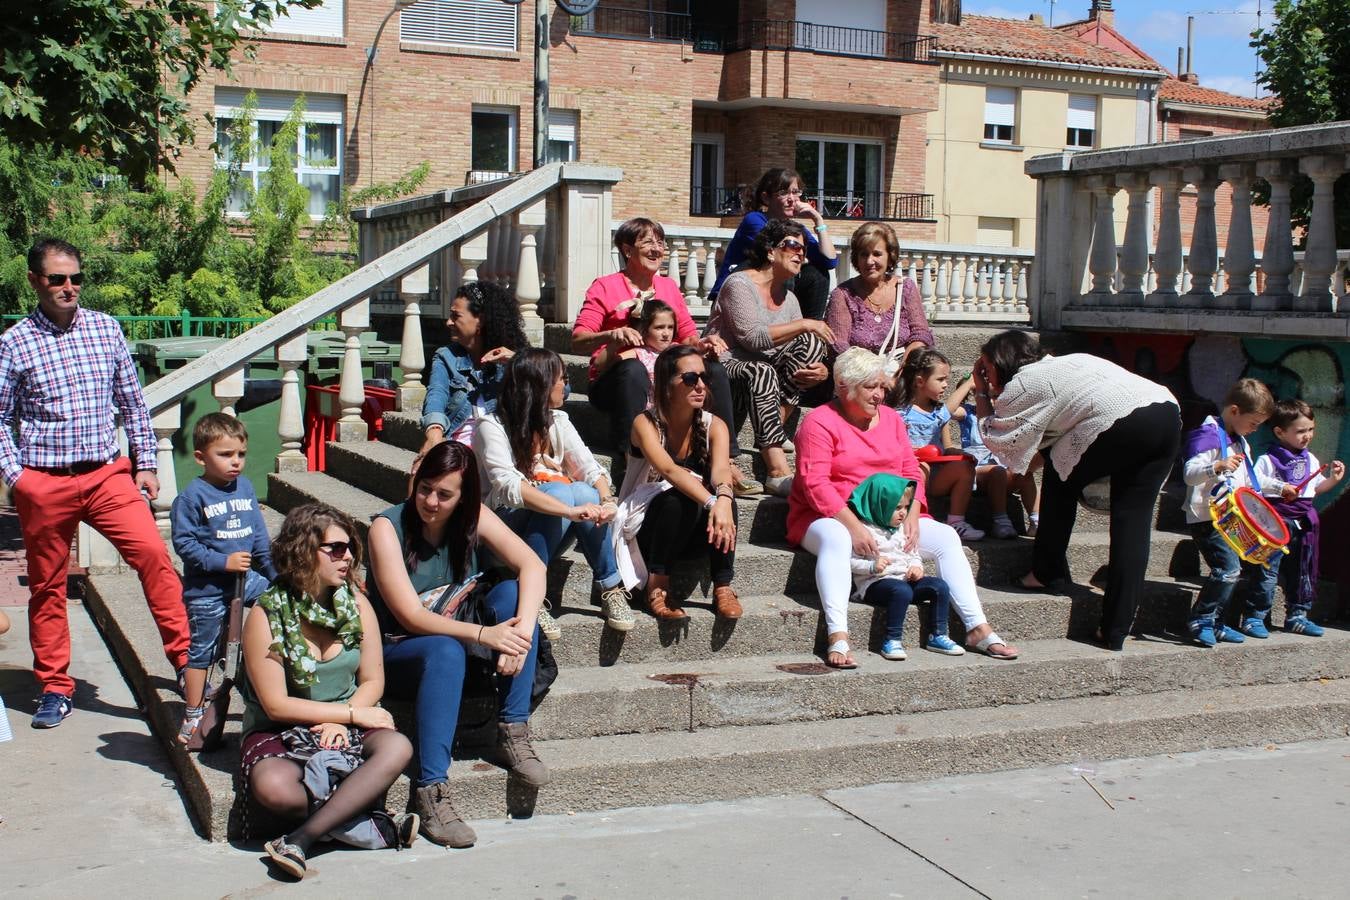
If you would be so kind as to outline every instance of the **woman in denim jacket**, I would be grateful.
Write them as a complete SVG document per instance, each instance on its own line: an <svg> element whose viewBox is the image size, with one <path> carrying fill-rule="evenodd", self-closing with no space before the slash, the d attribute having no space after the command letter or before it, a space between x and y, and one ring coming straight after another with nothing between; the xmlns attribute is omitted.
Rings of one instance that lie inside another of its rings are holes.
<svg viewBox="0 0 1350 900"><path fill-rule="evenodd" d="M449 438L471 444L474 417L494 412L505 363L521 348L528 346L516 301L506 289L492 283L468 282L461 286L451 305L447 323L453 340L433 356L421 424L426 437L418 455L418 461L434 446Z"/></svg>

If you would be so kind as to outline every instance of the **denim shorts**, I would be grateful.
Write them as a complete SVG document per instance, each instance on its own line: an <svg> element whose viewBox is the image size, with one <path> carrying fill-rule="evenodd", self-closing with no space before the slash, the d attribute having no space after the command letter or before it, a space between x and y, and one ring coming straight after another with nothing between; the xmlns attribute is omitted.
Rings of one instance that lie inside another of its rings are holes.
<svg viewBox="0 0 1350 900"><path fill-rule="evenodd" d="M214 595L209 597L185 598L190 632L190 643L187 666L194 669L207 669L215 659L229 606L229 598L223 595ZM249 605L269 587L268 578L256 571L250 571L245 582L245 604Z"/></svg>

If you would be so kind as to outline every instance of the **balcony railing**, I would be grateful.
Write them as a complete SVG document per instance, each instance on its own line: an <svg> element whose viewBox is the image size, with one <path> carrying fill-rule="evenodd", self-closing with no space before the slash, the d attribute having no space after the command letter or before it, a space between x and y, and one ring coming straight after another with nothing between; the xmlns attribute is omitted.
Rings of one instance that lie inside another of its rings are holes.
<svg viewBox="0 0 1350 900"><path fill-rule="evenodd" d="M802 50L824 54L875 58L909 62L929 62L936 38L929 36L845 27L790 20L747 20L731 27L698 23L691 15L601 6L588 15L571 17L571 33L580 35L661 41L677 41L689 44L698 52L726 53L744 50Z"/></svg>
<svg viewBox="0 0 1350 900"><path fill-rule="evenodd" d="M900 221L927 221L933 218L933 195L916 193L869 192L846 192L842 193L808 193L803 199L817 209L825 219L842 219ZM696 186L691 189L690 214L697 216L735 216L748 212L741 204L742 187L706 187Z"/></svg>

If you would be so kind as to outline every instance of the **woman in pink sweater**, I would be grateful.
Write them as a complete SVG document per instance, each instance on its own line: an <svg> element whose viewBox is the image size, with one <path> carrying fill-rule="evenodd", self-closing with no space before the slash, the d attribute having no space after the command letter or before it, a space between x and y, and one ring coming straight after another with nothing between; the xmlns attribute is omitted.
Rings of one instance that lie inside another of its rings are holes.
<svg viewBox="0 0 1350 900"><path fill-rule="evenodd" d="M848 496L866 477L883 471L918 481L915 500L903 525L908 545L936 564L937 572L951 590L952 603L964 623L968 648L999 659L1015 659L1019 651L993 631L982 610L969 563L954 529L929 517L918 463L908 439L903 419L883 402L887 384L883 357L862 348L853 348L840 355L834 367L836 399L808 413L796 432L797 468L789 499L788 540L817 556L816 583L826 621L829 666L851 668L857 666L848 641L847 605L852 586L849 556L876 557L875 540L847 505Z"/></svg>

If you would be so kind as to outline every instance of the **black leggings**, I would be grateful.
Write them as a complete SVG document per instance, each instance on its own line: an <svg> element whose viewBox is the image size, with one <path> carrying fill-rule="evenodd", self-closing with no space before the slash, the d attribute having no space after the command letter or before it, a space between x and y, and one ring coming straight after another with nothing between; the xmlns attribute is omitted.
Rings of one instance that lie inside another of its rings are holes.
<svg viewBox="0 0 1350 900"><path fill-rule="evenodd" d="M707 539L708 511L674 487L655 496L648 507L637 537L638 545L648 572L653 575L668 575L676 562L695 556L701 546L706 553L714 586L730 585L734 576L734 551L722 552ZM733 518L735 514L735 502L733 498Z"/></svg>
<svg viewBox="0 0 1350 900"><path fill-rule="evenodd" d="M798 275L794 277L788 286L796 296L804 318L824 320L830 292L830 271L808 263L803 265Z"/></svg>
<svg viewBox="0 0 1350 900"><path fill-rule="evenodd" d="M1137 409L1111 426L1087 448L1068 480L1061 479L1045 450L1040 522L1034 544L1032 574L1043 584L1070 577L1067 548L1074 527L1079 495L1090 482L1110 477L1110 542L1108 572L1101 622L1101 632L1109 647L1118 647L1129 634L1143 590L1151 543L1152 514L1157 496L1172 467L1180 445L1180 417L1176 404L1159 403Z"/></svg>
<svg viewBox="0 0 1350 900"><path fill-rule="evenodd" d="M589 398L592 405L609 415L610 425L611 449L625 455L629 447L633 421L647 406L651 390L651 380L644 365L636 359L624 359L619 361L603 373L590 385ZM734 424L731 387L725 370L718 360L705 359L705 372L709 394L708 411L724 422L730 435L730 455L734 458L740 452L737 446L737 430Z"/></svg>

